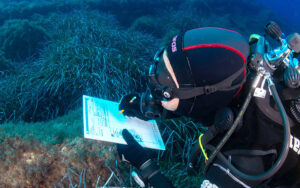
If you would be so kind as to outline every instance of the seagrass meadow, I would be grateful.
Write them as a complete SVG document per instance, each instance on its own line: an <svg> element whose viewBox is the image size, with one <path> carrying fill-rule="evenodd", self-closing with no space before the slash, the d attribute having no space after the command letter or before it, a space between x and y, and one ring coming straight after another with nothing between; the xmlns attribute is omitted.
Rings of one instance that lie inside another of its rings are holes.
<svg viewBox="0 0 300 188"><path fill-rule="evenodd" d="M135 92L142 92L146 86L146 74L156 51L180 31L194 28L215 26L236 30L246 37L253 33L263 33L263 27L270 20L276 21L288 33L300 31L300 23L288 22L284 18L277 15L275 10L255 1L239 0L132 0L70 0L66 1L56 0L0 0L0 187L93 187L120 186L138 187L130 175L133 168L121 162L114 144L87 139L83 139L82 94L119 102L123 95ZM158 160L163 173L177 187L199 187L203 179L201 172L194 176L188 176L186 169L192 145L206 128L199 123L187 118L159 120L158 123L166 148L165 152L150 151L151 155ZM204 159L200 157L202 164Z"/></svg>

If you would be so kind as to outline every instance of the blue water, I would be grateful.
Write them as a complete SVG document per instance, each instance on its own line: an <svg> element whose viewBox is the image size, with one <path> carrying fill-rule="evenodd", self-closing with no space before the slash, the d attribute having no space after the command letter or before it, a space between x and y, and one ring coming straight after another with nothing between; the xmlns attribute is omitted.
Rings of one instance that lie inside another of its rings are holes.
<svg viewBox="0 0 300 188"><path fill-rule="evenodd" d="M258 3L263 5L264 7L269 8L275 13L278 18L282 18L285 21L291 24L299 25L300 23L300 1L298 0L255 0Z"/></svg>

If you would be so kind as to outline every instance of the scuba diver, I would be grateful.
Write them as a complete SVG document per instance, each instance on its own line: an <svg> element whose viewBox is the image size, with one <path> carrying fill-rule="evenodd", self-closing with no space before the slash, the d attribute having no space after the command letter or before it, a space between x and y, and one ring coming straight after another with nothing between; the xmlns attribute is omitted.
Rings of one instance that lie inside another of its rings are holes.
<svg viewBox="0 0 300 188"><path fill-rule="evenodd" d="M277 23L271 22L264 28L268 34L282 44L279 48L272 50L265 37L255 34L251 35L248 43L239 33L228 29L207 27L185 31L175 36L167 47L161 49L154 55L154 62L149 69L147 90L140 94L131 94L124 96L121 100L119 109L124 109L124 115L137 117L144 120L174 118L182 116L190 117L208 127L207 133L199 135L199 141L194 145L189 162L188 171L192 174L200 168L197 162L201 154L206 160L204 172L205 180L200 187L300 187L300 73L298 60L294 57L300 52L300 36L296 33L287 37L282 33ZM139 170L139 174L135 174L134 179L142 188L148 184L154 187L173 187L172 183L167 180L161 173L157 164L135 140L128 130L124 129L121 134L128 145L117 145L118 152L121 159L128 162ZM137 99L133 102L129 102L132 97Z"/></svg>

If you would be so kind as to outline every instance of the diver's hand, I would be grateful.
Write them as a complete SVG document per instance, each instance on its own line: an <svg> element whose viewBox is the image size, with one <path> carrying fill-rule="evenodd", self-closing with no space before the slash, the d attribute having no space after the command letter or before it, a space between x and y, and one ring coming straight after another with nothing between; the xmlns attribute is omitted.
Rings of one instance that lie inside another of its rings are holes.
<svg viewBox="0 0 300 188"><path fill-rule="evenodd" d="M119 105L119 111L124 110L123 114L126 116L132 117L136 117L143 120L149 120L149 119L145 117L142 113L140 109L140 103L141 99L138 93L134 93L136 94L130 94L123 96Z"/></svg>
<svg viewBox="0 0 300 188"><path fill-rule="evenodd" d="M140 145L137 142L127 129L125 129L122 131L122 135L124 139L127 143L128 145L117 144L117 149L120 157L122 161L130 162L131 164L137 168L141 168L139 167L148 160L150 159L150 158L145 149Z"/></svg>

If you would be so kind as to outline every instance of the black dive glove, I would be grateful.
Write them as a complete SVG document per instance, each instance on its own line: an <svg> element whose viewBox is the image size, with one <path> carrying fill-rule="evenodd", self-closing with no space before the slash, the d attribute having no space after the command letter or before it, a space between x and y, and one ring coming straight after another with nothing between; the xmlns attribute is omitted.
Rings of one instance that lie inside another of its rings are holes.
<svg viewBox="0 0 300 188"><path fill-rule="evenodd" d="M122 131L122 135L124 139L128 145L124 145L120 144L117 145L117 149L119 154L119 157L124 161L130 162L132 165L139 169L141 165L151 158L149 156L148 154L147 154L145 149L137 143L137 142L127 129L125 129Z"/></svg>
<svg viewBox="0 0 300 188"><path fill-rule="evenodd" d="M124 139L127 143L129 145L125 145L117 144L117 148L119 155L119 156L122 160L123 161L129 162L141 171L139 173L143 181L146 185L149 182L152 187L159 188L173 188L173 186L160 172L159 167L155 162L151 160L145 149L137 143L137 142L127 129L122 130L122 135Z"/></svg>
<svg viewBox="0 0 300 188"><path fill-rule="evenodd" d="M144 116L140 109L140 101L141 99L138 93L134 93L136 94L130 94L123 96L119 105L119 111L124 110L123 114L126 116L132 117L136 117L145 121L150 120Z"/></svg>

